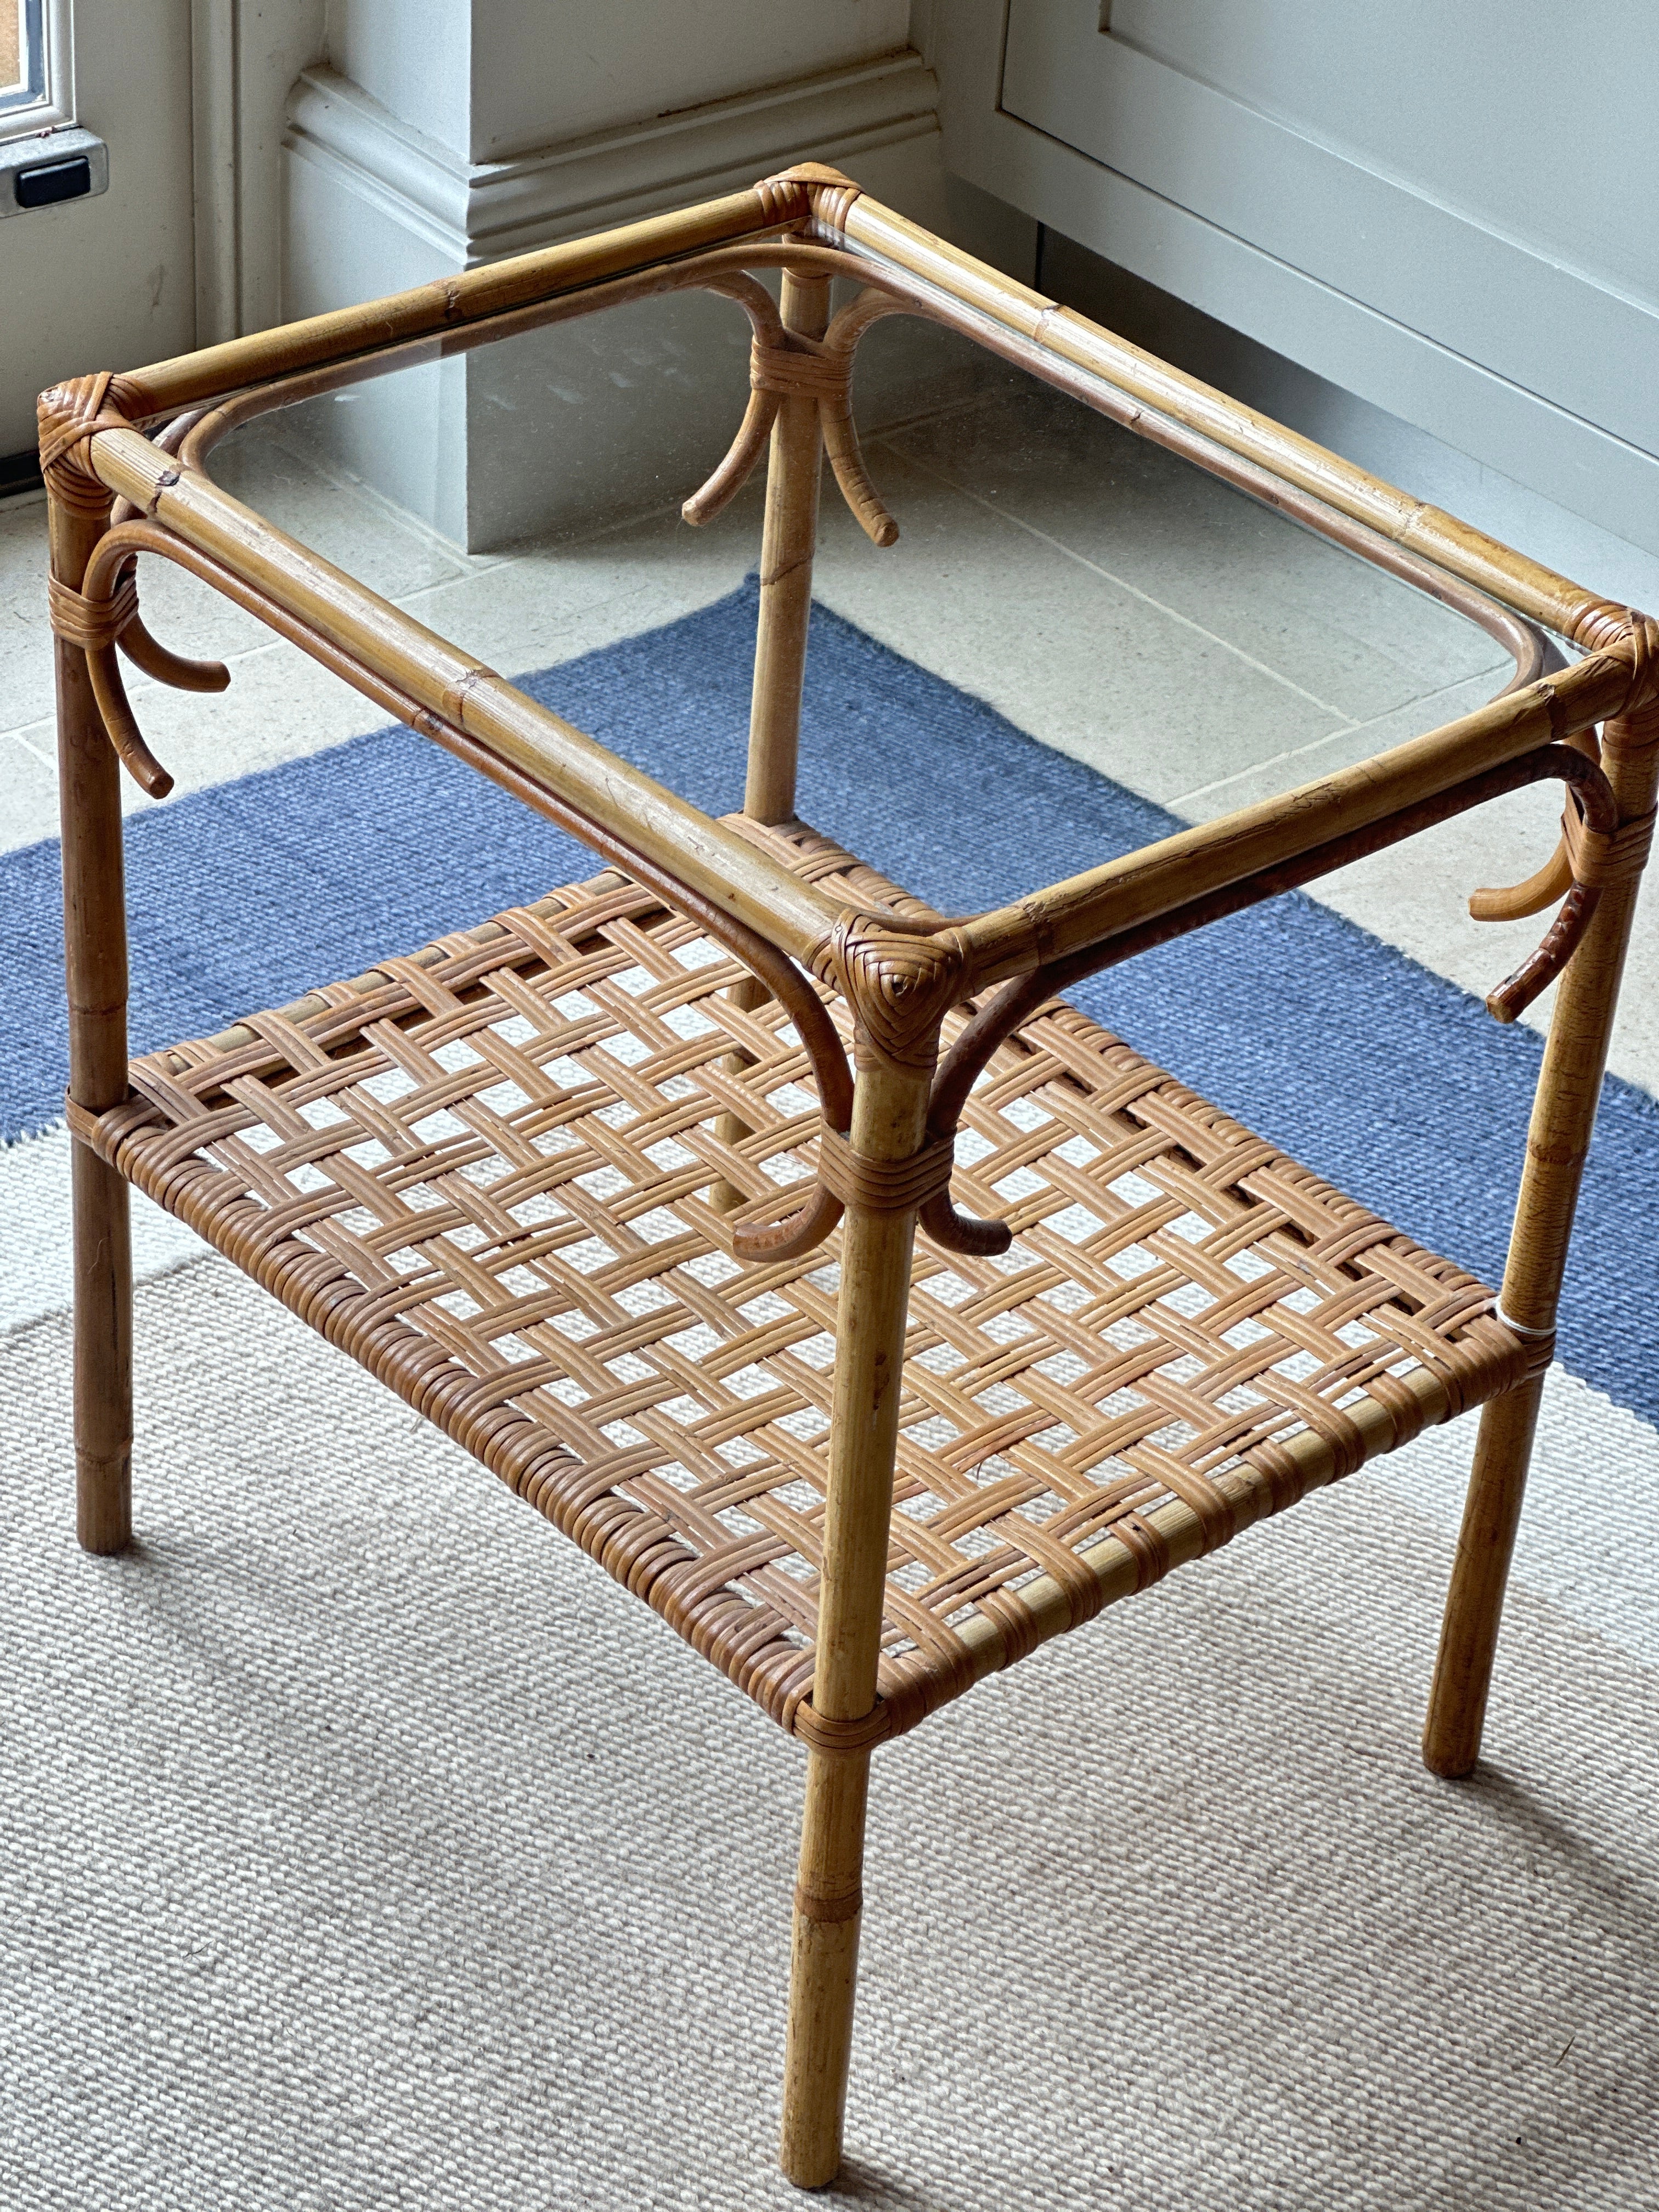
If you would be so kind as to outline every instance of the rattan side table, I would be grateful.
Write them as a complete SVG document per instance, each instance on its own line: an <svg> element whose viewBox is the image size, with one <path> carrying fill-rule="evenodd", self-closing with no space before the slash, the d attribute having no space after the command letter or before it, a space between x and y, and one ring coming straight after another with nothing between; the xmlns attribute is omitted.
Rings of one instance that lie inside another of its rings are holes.
<svg viewBox="0 0 1659 2212"><path fill-rule="evenodd" d="M126 1184L145 1190L480 1458L807 1747L783 2104L783 2169L806 2187L837 2172L852 2027L870 1754L989 1674L1437 1422L1485 1407L1424 1741L1429 1766L1449 1777L1472 1767L1570 1233L1659 779L1659 625L1589 594L919 231L836 173L810 163L710 204L125 374L80 378L41 399L58 655L74 1165L79 1540L112 1553L131 1540L131 1290ZM940 322L1449 605L1504 646L1515 676L1489 705L1368 761L981 914L937 915L795 817L795 756L823 455L875 545L896 532L861 462L848 394L862 332L895 313ZM208 470L216 441L262 411L613 305L691 287L723 295L752 325L750 392L736 444L684 513L708 520L770 452L745 811L713 820L225 495ZM1540 778L1566 787L1559 850L1528 884L1483 899L1495 916L1559 908L1538 951L1488 1002L1506 1020L1561 975L1501 1297L1297 1167L1056 998L1069 982ZM228 1030L129 1063L118 773L169 789L124 696L117 648L161 682L211 692L228 678L157 643L138 616L138 555L178 562L379 704L593 848L599 873Z"/></svg>

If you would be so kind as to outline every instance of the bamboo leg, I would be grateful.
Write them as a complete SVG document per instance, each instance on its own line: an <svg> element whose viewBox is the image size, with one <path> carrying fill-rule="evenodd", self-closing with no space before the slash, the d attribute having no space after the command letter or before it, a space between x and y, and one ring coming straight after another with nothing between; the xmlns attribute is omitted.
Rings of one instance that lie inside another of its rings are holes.
<svg viewBox="0 0 1659 2212"><path fill-rule="evenodd" d="M800 707L806 654L823 453L819 412L816 398L793 396L782 399L771 435L760 573L761 583L744 811L758 822L774 825L793 818ZM829 279L799 276L787 270L782 277L781 314L785 326L814 338L823 337L829 318ZM763 1003L769 994L758 982L748 978L733 990L734 1003L749 1012ZM742 1202L743 1194L723 1179L711 1188L710 1202L718 1211L729 1212ZM734 1145L752 1132L736 1114L726 1114L715 1124L721 1141ZM735 1071L748 1064L747 1055L733 1054L726 1065Z"/></svg>
<svg viewBox="0 0 1659 2212"><path fill-rule="evenodd" d="M1542 1389L1541 1379L1489 1402L1483 1409L1431 1693L1423 1743L1425 1764L1448 1779L1467 1775L1478 1757L1494 1654L1511 1557L1517 1532Z"/></svg>
<svg viewBox="0 0 1659 2212"><path fill-rule="evenodd" d="M127 965L118 761L104 731L82 652L59 639L56 645L67 991L70 1012L70 1092L78 1103L97 1113L121 1102L127 1091ZM131 1543L131 1303L128 1188L121 1176L78 1143L72 1147L74 1264L74 1389L78 1540L93 1553L118 1553ZM53 573L76 588L105 523L52 501L50 518Z"/></svg>
<svg viewBox="0 0 1659 2212"><path fill-rule="evenodd" d="M804 2190L825 2186L839 2172L853 2028L861 1911L861 1875L870 1753L830 1753L810 1751L792 1937L790 2004L786 2051L781 2163L787 2178Z"/></svg>
<svg viewBox="0 0 1659 2212"><path fill-rule="evenodd" d="M772 430L760 574L760 599L744 812L765 824L793 818L800 707L807 644L823 453L818 402L811 395L783 398ZM813 338L823 337L829 317L830 280L784 273L781 311L786 327Z"/></svg>
<svg viewBox="0 0 1659 2212"><path fill-rule="evenodd" d="M862 1719L874 1707L915 1215L848 1209L843 1233L830 1463L812 1702L817 1715L835 1721ZM825 2186L838 2172L853 2023L869 1753L818 1752L810 1752L794 1914L781 2152L784 2173L801 2188ZM884 1068L860 1073L852 1130L854 1150L891 1159L907 1158L923 1139L926 1085Z"/></svg>
<svg viewBox="0 0 1659 2212"><path fill-rule="evenodd" d="M1584 1162L1589 1151L1638 886L1633 878L1607 887L1585 939L1562 977L1531 1119L1525 1163L1501 1298L1504 1313L1528 1331L1553 1331ZM1422 1740L1425 1765L1449 1779L1468 1774L1478 1758L1510 1562L1517 1530L1542 1387L1540 1380L1484 1407ZM1649 713L1638 722L1607 726L1603 759L1625 821L1647 811L1659 776L1659 717Z"/></svg>

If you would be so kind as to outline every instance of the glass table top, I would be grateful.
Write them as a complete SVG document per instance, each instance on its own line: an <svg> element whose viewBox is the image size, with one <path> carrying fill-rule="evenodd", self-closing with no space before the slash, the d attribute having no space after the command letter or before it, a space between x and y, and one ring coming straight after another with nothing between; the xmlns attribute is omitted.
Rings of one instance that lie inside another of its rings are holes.
<svg viewBox="0 0 1659 2212"><path fill-rule="evenodd" d="M1463 617L951 332L897 317L867 333L858 357L854 402L869 471L900 526L898 544L878 550L863 536L825 468L814 595L825 606L999 708L1021 727L1194 819L1362 757L1476 706L1508 678L1504 649ZM728 588L758 561L763 468L723 515L694 530L678 512L723 455L747 400L748 321L735 304L702 296L647 301L410 367L254 418L218 447L209 468L222 486L389 598L436 591L422 620L510 675L561 659L572 617L614 576L619 623L677 610ZM522 599L509 588L529 563L542 587Z"/></svg>
<svg viewBox="0 0 1659 2212"><path fill-rule="evenodd" d="M868 332L859 352L853 397L867 470L900 527L891 548L871 544L823 471L815 602L880 645L1183 823L1207 819L1367 757L1480 706L1510 679L1504 649L1465 617L947 330L896 316ZM720 516L696 529L678 512L726 453L748 400L749 321L731 301L684 295L638 301L440 359L414 358L371 380L271 410L228 434L206 465L222 487L453 643L513 678L547 671L710 607L742 590L760 559L764 468ZM1553 846L1559 793L1533 789L1328 879L1334 902L1415 949L1481 994L1536 941L1536 924L1476 927L1463 909L1469 889L1528 876ZM252 618L150 562L157 631L184 652L276 651ZM294 701L318 743L380 726L385 716L318 670L306 672ZM725 711L709 744L730 750L732 805L740 803L743 718ZM804 815L815 738L811 669L802 736ZM1060 872L1032 854L1033 888ZM234 720L236 687L213 713ZM560 708L551 676L537 694Z"/></svg>

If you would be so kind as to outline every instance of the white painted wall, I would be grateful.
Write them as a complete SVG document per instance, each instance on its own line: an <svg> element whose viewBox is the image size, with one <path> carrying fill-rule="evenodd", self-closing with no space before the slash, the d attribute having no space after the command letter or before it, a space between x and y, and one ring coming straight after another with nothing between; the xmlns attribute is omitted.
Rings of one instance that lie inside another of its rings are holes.
<svg viewBox="0 0 1659 2212"><path fill-rule="evenodd" d="M198 344L204 345L269 326L282 319L283 149L289 93L302 70L323 58L327 51L326 0L191 0Z"/></svg>
<svg viewBox="0 0 1659 2212"><path fill-rule="evenodd" d="M558 139L576 138L896 52L908 44L908 0L817 0L811 6L769 0L560 0L560 5L489 6L479 9L473 31L471 159L501 160ZM401 0L370 0L373 6L401 8Z"/></svg>
<svg viewBox="0 0 1659 2212"><path fill-rule="evenodd" d="M330 64L394 115L464 160L471 157L475 102L472 78L474 10L468 0L329 0L325 48ZM551 26L568 12L563 5L532 4L510 12L505 6L481 8L483 17L521 11Z"/></svg>

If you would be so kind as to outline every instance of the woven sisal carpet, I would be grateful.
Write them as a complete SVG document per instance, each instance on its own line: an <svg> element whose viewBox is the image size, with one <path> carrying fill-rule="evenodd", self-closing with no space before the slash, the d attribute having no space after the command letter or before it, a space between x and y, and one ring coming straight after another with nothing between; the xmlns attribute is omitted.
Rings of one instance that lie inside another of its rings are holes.
<svg viewBox="0 0 1659 2212"><path fill-rule="evenodd" d="M91 1561L70 1540L62 1243L8 1242L0 1424L0 2204L22 2208L739 2207L796 2203L771 2162L800 1754L656 1621L439 1436L221 1262L150 1233L139 1311L139 1553ZM1568 1364L1624 1407L1558 1370L1481 1773L1451 1788L1425 1775L1414 1752L1468 1430L1436 1435L1041 1654L878 1758L846 2202L935 2212L1030 2207L1623 2211L1659 2202L1659 1851L1652 1814L1659 1742L1650 1498L1659 1469L1648 1301L1601 1291L1587 1266L1576 1282ZM1407 1226L1481 1267L1502 1232L1534 1045L1304 900L1102 984L1091 1008ZM481 810L490 880L470 890L458 866L448 765L395 735L204 795L137 825L138 1042L199 1030L584 867L560 842ZM877 811L868 761L915 763L916 724L977 769L968 900L1023 887L1038 805L1066 809L1054 872L1156 831L1156 814L832 622L817 639L805 810L925 892L945 889L943 836ZM539 680L546 697L708 801L728 803L744 687L726 672L741 601ZM1610 1096L1588 1239L1650 1282L1659 1115L1626 1086ZM1328 1097L1295 1087L1279 1048L1343 1000L1389 1013L1443 1112L1399 1117L1362 1027ZM409 782L409 846L353 892L354 808L371 767ZM191 915L244 892L276 853L283 882L216 963L178 956ZM13 1044L7 1133L42 1129L60 1076L48 1024ZM0 862L0 896L33 922L42 1000L51 983L50 848ZM62 1139L46 1134L0 1154L0 1196L35 1208L61 1176ZM1228 983L1271 951L1298 981L1265 1030L1243 1020ZM1462 1224L1432 1188L1449 1154L1475 1180Z"/></svg>

